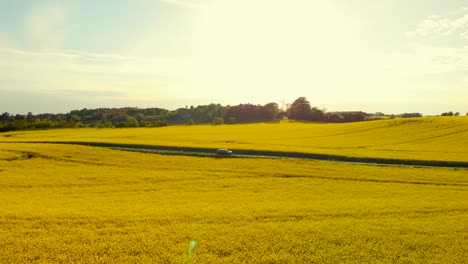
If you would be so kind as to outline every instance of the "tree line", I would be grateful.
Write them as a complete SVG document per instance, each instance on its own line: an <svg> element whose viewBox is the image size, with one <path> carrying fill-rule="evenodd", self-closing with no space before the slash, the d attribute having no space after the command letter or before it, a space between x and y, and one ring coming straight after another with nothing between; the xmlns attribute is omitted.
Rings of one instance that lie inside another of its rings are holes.
<svg viewBox="0 0 468 264"><path fill-rule="evenodd" d="M149 108L143 109L130 107L122 108L106 108L74 110L65 114L39 114L35 115L30 112L26 115L16 114L15 116L5 111L0 117L0 132L15 130L34 129L63 128L90 127L104 128L111 127L157 127L166 126L172 124L184 124L188 125L197 124L222 124L226 123L233 124L238 123L261 122L277 120L280 111L276 103L271 103L263 106L250 104L242 104L235 106L224 106L217 104L202 105L195 107L192 106L171 111L159 108Z"/></svg>
<svg viewBox="0 0 468 264"><path fill-rule="evenodd" d="M14 115L5 111L0 117L0 132L16 130L60 128L93 127L99 128L120 127L159 127L174 124L183 124L187 125L200 124L231 124L275 121L281 119L286 119L320 122L354 122L370 119L371 115L360 111L350 112L327 112L316 107L311 107L310 102L304 97L299 97L284 111L280 109L277 103L269 103L264 105L244 104L233 106L225 106L218 104L214 104L185 107L172 111L160 108L150 108L142 109L134 107L118 108L106 108L74 110L64 114L34 114L30 112L25 115L18 114ZM400 115L400 117L421 117L420 113L408 113Z"/></svg>
<svg viewBox="0 0 468 264"><path fill-rule="evenodd" d="M460 116L460 113L459 112L455 112L455 113L451 111L447 112L444 112L440 115L443 116ZM465 114L468 116L468 113Z"/></svg>

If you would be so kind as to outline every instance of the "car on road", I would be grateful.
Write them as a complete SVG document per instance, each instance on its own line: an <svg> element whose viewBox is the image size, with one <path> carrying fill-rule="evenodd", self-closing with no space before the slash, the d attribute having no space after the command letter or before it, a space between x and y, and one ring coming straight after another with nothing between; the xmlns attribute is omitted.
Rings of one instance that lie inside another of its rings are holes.
<svg viewBox="0 0 468 264"><path fill-rule="evenodd" d="M217 149L216 152L216 156L221 157L228 157L232 155L232 151L227 149Z"/></svg>

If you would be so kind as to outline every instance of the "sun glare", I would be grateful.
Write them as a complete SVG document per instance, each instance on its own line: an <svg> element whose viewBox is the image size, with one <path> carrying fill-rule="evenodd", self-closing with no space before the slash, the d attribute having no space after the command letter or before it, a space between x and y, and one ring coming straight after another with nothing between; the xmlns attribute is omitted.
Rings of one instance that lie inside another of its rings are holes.
<svg viewBox="0 0 468 264"><path fill-rule="evenodd" d="M333 76L350 74L348 64L357 62L353 57L357 46L354 34L347 26L345 19L333 5L323 1L294 1L294 4L282 1L263 1L217 1L203 10L194 34L194 43L195 55L193 77L196 81L196 85L209 86L213 88L233 88L255 94L259 98L266 88L279 94L283 87L294 87L300 91L306 91L312 87L336 81ZM255 88L262 88L255 92ZM233 89L223 89L228 91Z"/></svg>

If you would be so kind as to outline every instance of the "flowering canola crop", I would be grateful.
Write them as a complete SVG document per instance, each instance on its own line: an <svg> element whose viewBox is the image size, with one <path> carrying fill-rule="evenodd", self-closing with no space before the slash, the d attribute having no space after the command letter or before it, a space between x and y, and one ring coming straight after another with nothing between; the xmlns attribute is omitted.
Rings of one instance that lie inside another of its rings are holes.
<svg viewBox="0 0 468 264"><path fill-rule="evenodd" d="M279 263L387 263L391 262L414 263L464 263L468 257L468 175L466 169L422 168L375 166L291 159L224 159L147 154L71 145L20 143L0 143L0 263ZM115 132L104 138L132 142L144 139L143 133L157 133L158 129L137 130L137 139L125 138L120 134L133 130L101 130ZM40 132L19 132L32 138ZM300 129L307 124L285 124ZM86 130L75 130L87 137ZM44 135L48 133L63 133L60 131L46 131ZM219 127L200 127L209 130ZM63 132L64 139L71 139ZM215 142L216 137L206 141Z"/></svg>

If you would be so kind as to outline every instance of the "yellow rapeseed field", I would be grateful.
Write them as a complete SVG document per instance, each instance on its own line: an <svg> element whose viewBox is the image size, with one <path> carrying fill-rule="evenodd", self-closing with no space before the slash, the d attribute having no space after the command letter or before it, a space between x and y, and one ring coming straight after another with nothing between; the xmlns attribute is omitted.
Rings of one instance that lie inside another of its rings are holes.
<svg viewBox="0 0 468 264"><path fill-rule="evenodd" d="M284 121L279 123L274 123L214 126L210 125L182 126L174 126L159 128L96 129L70 129L0 133L0 141L70 141L103 142L133 144L196 147L266 150L341 155L355 157L445 161L468 161L468 117L425 117L427 118L399 119L340 124L306 123Z"/></svg>
<svg viewBox="0 0 468 264"><path fill-rule="evenodd" d="M466 263L468 256L468 174L466 169L388 167L290 159L224 159L147 154L71 145L19 143L0 143L0 263L281 263ZM48 138L74 141L81 134L83 139L121 141L135 143L147 142L188 145L189 139L176 141L182 134L192 138L196 145L215 145L238 134L236 146L248 141L273 142L297 145L284 139L308 135L304 150L316 150L306 147L322 141L314 139L339 125L292 124L229 126L171 127L159 129L139 129L43 131L10 133L14 139ZM363 136L358 144L350 142L347 146L372 143L381 134L379 144L408 141L417 137L421 139L434 135L445 135L447 144L463 143L461 128L466 120L446 119L448 123L453 122L452 128L430 131L420 128L421 135L400 131L391 138L378 127L391 128L396 121L344 125L332 138L344 140L346 131L350 140L359 125ZM442 143L426 139L434 151L443 149ZM416 143L401 143L402 148L427 147ZM423 123L408 123L408 128L429 125L430 120ZM466 149L453 147L453 151L465 152L461 157L466 158ZM267 131L276 130L285 131L274 135ZM203 138L201 131L209 132ZM258 142L257 147L268 146ZM219 137L214 130L223 132ZM180 133L173 136L168 131ZM398 144L386 146L396 148Z"/></svg>

